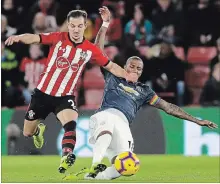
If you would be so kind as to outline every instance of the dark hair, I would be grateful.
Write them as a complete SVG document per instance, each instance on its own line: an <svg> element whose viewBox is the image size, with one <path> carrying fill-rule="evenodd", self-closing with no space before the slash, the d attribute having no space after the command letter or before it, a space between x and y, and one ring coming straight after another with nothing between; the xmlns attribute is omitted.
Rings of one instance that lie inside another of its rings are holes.
<svg viewBox="0 0 220 184"><path fill-rule="evenodd" d="M143 61L140 57L136 56L132 56L128 58L126 62L126 66L131 59L134 60L138 60L143 63Z"/></svg>
<svg viewBox="0 0 220 184"><path fill-rule="evenodd" d="M86 21L87 19L87 12L83 10L73 10L69 12L67 16L67 20L68 22L71 17L76 18L77 18L82 16Z"/></svg>

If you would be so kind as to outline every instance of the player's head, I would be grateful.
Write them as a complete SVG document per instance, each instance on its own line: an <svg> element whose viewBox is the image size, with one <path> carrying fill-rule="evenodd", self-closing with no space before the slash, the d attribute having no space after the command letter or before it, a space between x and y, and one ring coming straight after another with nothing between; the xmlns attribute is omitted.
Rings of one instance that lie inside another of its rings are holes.
<svg viewBox="0 0 220 184"><path fill-rule="evenodd" d="M35 60L43 56L43 52L40 44L31 44L29 47L29 54L32 59Z"/></svg>
<svg viewBox="0 0 220 184"><path fill-rule="evenodd" d="M130 73L135 73L139 76L137 77L140 77L143 71L144 64L143 63L142 59L136 56L133 56L127 59L125 67L124 67L127 72Z"/></svg>
<svg viewBox="0 0 220 184"><path fill-rule="evenodd" d="M47 9L49 9L53 3L55 1L53 0L40 0L40 4Z"/></svg>
<svg viewBox="0 0 220 184"><path fill-rule="evenodd" d="M85 28L86 30L87 15L86 11L80 10L73 10L68 13L67 18L68 28L71 39L73 39L75 41L81 40L84 34Z"/></svg>

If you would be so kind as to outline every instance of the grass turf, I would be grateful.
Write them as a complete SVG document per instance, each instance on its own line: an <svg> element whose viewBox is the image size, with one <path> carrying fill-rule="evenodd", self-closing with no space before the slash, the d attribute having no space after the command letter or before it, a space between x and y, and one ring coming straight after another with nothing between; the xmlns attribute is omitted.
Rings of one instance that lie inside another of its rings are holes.
<svg viewBox="0 0 220 184"><path fill-rule="evenodd" d="M138 155L141 162L141 167L139 172L135 176L127 177L121 177L115 180L107 182L179 182L196 182L200 183L209 182L220 182L220 169L219 167L220 161L219 157L208 157L206 156L196 157L172 156L162 155ZM52 183L69 182L61 180L63 175L58 173L57 169L60 161L60 157L56 156L2 156L2 182L37 182ZM81 168L90 166L91 162L91 158L78 158L73 168L70 169L70 172L78 172ZM68 181L72 183L75 182L98 182L94 181L76 180L78 181ZM98 181L101 182L106 182L104 181Z"/></svg>

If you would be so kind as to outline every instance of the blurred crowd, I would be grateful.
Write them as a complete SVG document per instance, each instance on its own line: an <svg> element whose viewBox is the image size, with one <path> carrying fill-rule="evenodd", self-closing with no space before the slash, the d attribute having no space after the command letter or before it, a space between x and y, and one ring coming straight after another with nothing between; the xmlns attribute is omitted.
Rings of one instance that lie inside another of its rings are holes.
<svg viewBox="0 0 220 184"><path fill-rule="evenodd" d="M18 106L26 105L30 102L32 90L36 87L40 75L44 69L49 48L41 45L25 45L20 43L7 47L4 44L5 39L12 35L27 33L38 33L58 31L67 31L66 20L66 16L70 10L77 9L85 9L88 13L88 27L85 34L86 39L93 41L102 23L102 21L98 13L98 8L103 5L107 6L112 13L111 23L107 33L104 52L109 58L121 66L125 64L127 58L131 56L136 55L142 58L145 66L140 81L149 85L163 98L168 101L181 106L186 105L220 106L220 0L140 0L136 1L124 0L2 0L1 21L1 64L2 78L1 83L2 105L10 108ZM82 108L97 108L101 102L104 85L103 77L98 66L88 64L80 80L81 81L76 94L78 106Z"/></svg>

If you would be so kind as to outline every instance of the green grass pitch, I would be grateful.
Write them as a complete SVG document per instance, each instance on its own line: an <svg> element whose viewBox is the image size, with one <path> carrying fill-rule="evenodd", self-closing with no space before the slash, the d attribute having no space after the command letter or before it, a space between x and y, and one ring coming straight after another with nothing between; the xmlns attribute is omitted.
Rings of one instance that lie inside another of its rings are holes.
<svg viewBox="0 0 220 184"><path fill-rule="evenodd" d="M200 183L209 182L213 182L220 183L220 161L219 157L209 157L205 156L197 157L192 157L160 155L138 155L141 163L141 167L139 172L135 176L129 177L122 177L112 181L107 182L179 182L195 182ZM46 183L48 182L53 183L68 182L61 179L63 175L58 173L57 169L60 161L60 157L56 156L2 156L2 182L42 182ZM73 168L70 169L70 172L78 172L81 168L90 166L91 162L91 158L78 158ZM79 181L68 181L72 183L77 182L97 182L97 181L89 181L81 180ZM101 182L105 181L98 181Z"/></svg>

